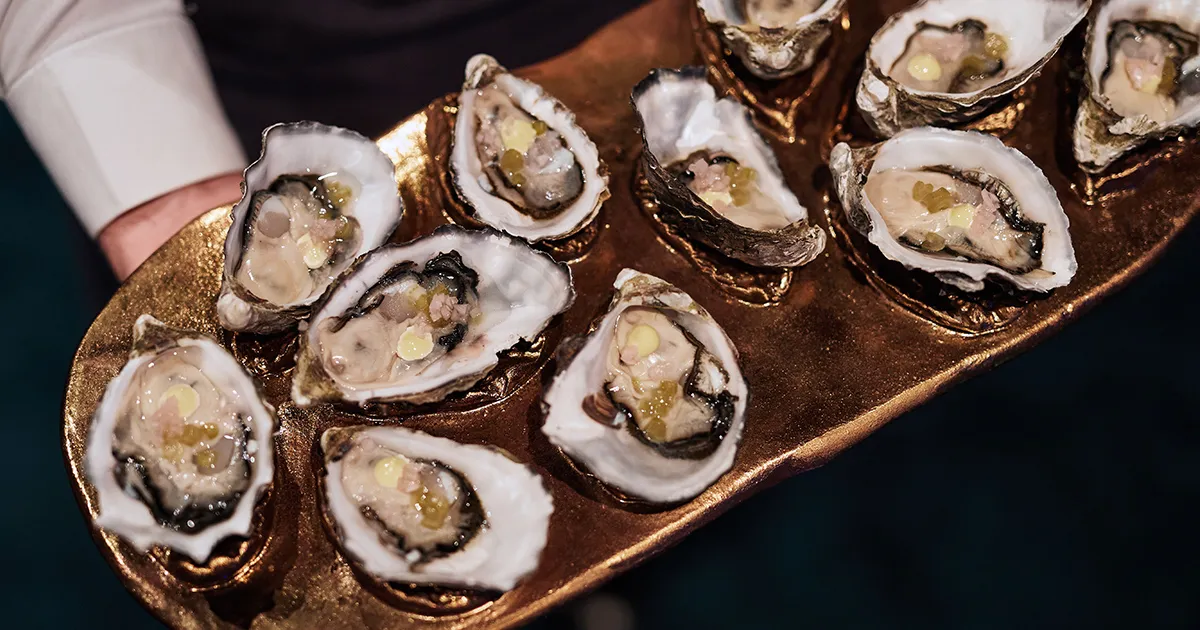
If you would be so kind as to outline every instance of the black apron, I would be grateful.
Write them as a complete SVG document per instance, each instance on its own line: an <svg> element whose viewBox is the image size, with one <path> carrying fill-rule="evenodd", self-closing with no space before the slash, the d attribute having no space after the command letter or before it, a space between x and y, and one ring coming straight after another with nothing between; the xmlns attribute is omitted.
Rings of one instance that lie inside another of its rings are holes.
<svg viewBox="0 0 1200 630"><path fill-rule="evenodd" d="M349 127L375 138L438 96L460 89L464 64L473 54L486 52L511 69L534 63L569 50L602 26L642 3L638 0L256 0L198 0L187 4L208 56L220 97L249 156L258 155L262 128L276 122L308 119Z"/></svg>

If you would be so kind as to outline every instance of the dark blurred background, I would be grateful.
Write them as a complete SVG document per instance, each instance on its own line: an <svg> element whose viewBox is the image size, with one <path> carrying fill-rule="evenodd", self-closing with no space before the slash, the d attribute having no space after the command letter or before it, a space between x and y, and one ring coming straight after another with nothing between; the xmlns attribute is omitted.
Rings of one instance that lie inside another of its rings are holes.
<svg viewBox="0 0 1200 630"><path fill-rule="evenodd" d="M763 491L666 552L534 624L536 628L626 629L631 628L1200 628L1200 519L1200 332L1196 324L1200 226L1192 225L1147 275L1038 348L898 419L826 466ZM10 429L8 499L0 510L0 545L9 576L0 592L4 628L160 628L128 594L93 546L70 490L60 451L61 401L74 348L116 284L7 114L0 110L0 207L8 224L0 233L3 344L7 358L0 367L0 417ZM296 12L242 9L236 17L218 2L199 2L194 15L232 119L253 155L261 127L278 120L314 118L375 134L459 84L463 62L475 51L491 51L513 68L563 52L638 2L491 1L443 3L447 10L419 21L375 20L332 27L312 35L321 46L294 46L255 35L268 19L288 20L329 1L300 0ZM350 63L406 68L386 97L371 96L369 78L346 74L338 94L312 94L313 79ZM408 54L384 43L406 37ZM338 99L357 101L355 107L338 107ZM314 28L302 19L293 28Z"/></svg>

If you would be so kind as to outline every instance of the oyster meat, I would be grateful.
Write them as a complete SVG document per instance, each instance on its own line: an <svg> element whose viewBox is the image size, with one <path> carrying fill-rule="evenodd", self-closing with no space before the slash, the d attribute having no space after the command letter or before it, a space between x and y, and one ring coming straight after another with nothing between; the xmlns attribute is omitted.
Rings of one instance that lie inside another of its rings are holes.
<svg viewBox="0 0 1200 630"><path fill-rule="evenodd" d="M383 247L365 257L348 272L318 307L301 339L291 397L301 407L320 400L345 402L360 405L401 402L420 403L437 401L453 392L468 389L498 364L498 355L523 340L534 340L553 317L566 310L575 299L569 269L520 241L493 231L472 231L448 225L425 237L404 245Z"/></svg>
<svg viewBox="0 0 1200 630"><path fill-rule="evenodd" d="M134 350L129 362L109 384L93 418L86 455L87 476L96 489L99 505L98 526L121 536L142 551L159 544L180 551L198 562L205 562L218 542L229 536L249 536L255 504L272 479L274 412L260 397L254 381L218 343L202 336L168 327L149 315L142 315L134 326Z"/></svg>
<svg viewBox="0 0 1200 630"><path fill-rule="evenodd" d="M1200 0L1114 0L1104 4L1090 22L1088 32L1086 89L1083 94L1074 129L1074 148L1077 161L1089 172L1101 172L1120 156L1149 141L1177 134L1200 123Z"/></svg>
<svg viewBox="0 0 1200 630"><path fill-rule="evenodd" d="M602 481L626 494L653 503L668 503L690 499L705 490L732 466L742 431L749 390L739 368L736 348L717 322L688 295L661 279L626 268L615 281L616 294L608 311L588 336L563 345L574 350L559 359L563 365L544 396L545 421L542 430L552 442Z"/></svg>
<svg viewBox="0 0 1200 630"><path fill-rule="evenodd" d="M704 19L747 68L758 77L766 79L781 79L807 70L813 66L817 53L830 36L834 23L841 16L847 0L698 0L697 4Z"/></svg>
<svg viewBox="0 0 1200 630"><path fill-rule="evenodd" d="M307 315L311 306L356 257L381 245L395 230L403 211L391 160L370 140L349 130L306 122L271 126L264 132L262 156L246 170L243 199L232 208L232 225L226 238L224 274L217 309L221 324L228 329L265 333L282 330Z"/></svg>
<svg viewBox="0 0 1200 630"><path fill-rule="evenodd" d="M892 16L872 38L855 98L862 116L878 134L888 137L906 128L929 125L954 126L979 118L997 103L1032 80L1057 51L1066 35L1087 15L1088 0L926 0Z"/></svg>
<svg viewBox="0 0 1200 630"><path fill-rule="evenodd" d="M756 131L746 108L731 98L718 99L713 87L707 83L704 68L691 67L680 70L656 69L634 89L633 104L639 116L645 147L642 158L648 182L661 208L660 217L677 227L683 234L726 255L753 265L768 267L791 267L805 264L818 256L825 246L825 232L808 222L808 213L788 187L772 150Z"/></svg>
<svg viewBox="0 0 1200 630"><path fill-rule="evenodd" d="M455 125L451 166L457 191L474 208L476 217L490 226L530 241L561 238L574 234L592 220L609 194L607 168L600 159L596 146L576 123L574 116L564 105L536 84L514 76L488 55L476 55L468 62Z"/></svg>
<svg viewBox="0 0 1200 630"><path fill-rule="evenodd" d="M830 166L841 202L854 226L890 260L933 274L941 280L966 291L981 291L988 276L1001 278L1021 289L1044 292L1068 284L1077 267L1069 232L1069 222L1055 191L1038 167L1022 154L987 134L918 127L899 134L884 143L856 151L841 143L833 149Z"/></svg>
<svg viewBox="0 0 1200 630"><path fill-rule="evenodd" d="M539 476L502 452L485 446L468 445L397 427L330 428L320 439L325 467L322 481L325 504L336 536L348 556L370 574L385 581L424 585L457 586L507 591L537 567L554 505Z"/></svg>

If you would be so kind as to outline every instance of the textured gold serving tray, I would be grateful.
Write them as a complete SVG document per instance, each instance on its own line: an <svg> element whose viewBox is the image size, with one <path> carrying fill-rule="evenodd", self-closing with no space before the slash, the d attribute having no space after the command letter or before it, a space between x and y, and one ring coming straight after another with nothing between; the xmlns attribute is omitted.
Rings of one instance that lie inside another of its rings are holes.
<svg viewBox="0 0 1200 630"><path fill-rule="evenodd" d="M242 559L196 568L166 552L138 553L116 538L92 528L96 544L132 593L159 618L173 628L459 628L517 625L636 565L759 489L825 462L890 420L956 383L1026 349L1141 273L1197 212L1199 153L1177 139L1121 162L1108 178L1088 180L1075 170L1066 137L1076 98L1066 68L1077 67L1071 40L1036 83L976 127L991 130L1038 162L1058 190L1069 217L1080 269L1072 285L1042 299L980 303L943 295L927 308L928 288L907 286L874 271L871 252L844 230L824 163L834 139L861 141L850 95L869 36L906 0L855 0L817 69L777 85L760 84L724 58L713 35L699 28L692 0L657 0L603 29L572 53L521 71L573 108L610 167L612 195L591 229L546 249L573 268L579 300L534 346L505 360L500 371L474 391L447 404L388 419L348 414L325 405L299 411L288 400L289 338L258 340L221 332L214 315L229 208L217 208L182 230L129 279L90 327L74 359L64 405L63 449L78 500L90 523L96 515L96 496L83 471L83 458L90 418L106 385L128 357L133 321L142 313L223 339L264 383L268 399L279 408L276 477L252 544L225 551ZM661 276L687 291L723 323L739 349L752 393L743 442L733 469L697 499L661 512L622 504L574 468L540 433L539 393L561 337L583 332L608 301L615 273L626 265ZM328 537L318 499L316 440L327 427L393 421L440 436L503 447L542 474L556 504L547 546L538 570L516 589L497 598L413 591L374 582L350 567ZM790 185L821 226L833 231L825 254L803 269L782 273L753 272L696 249L660 226L638 180L639 139L628 95L651 68L706 63L713 83L749 102L774 145ZM449 221L471 224L444 176L454 109L452 97L434 103L379 140L394 161L408 213L395 240L402 241Z"/></svg>

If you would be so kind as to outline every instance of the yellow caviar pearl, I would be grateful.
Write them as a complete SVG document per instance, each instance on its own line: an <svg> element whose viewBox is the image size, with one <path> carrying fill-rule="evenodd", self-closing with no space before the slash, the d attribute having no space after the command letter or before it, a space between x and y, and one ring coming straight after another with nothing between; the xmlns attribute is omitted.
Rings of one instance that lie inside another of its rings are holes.
<svg viewBox="0 0 1200 630"><path fill-rule="evenodd" d="M975 210L974 206L967 204L960 204L950 208L949 224L952 226L967 229L972 226Z"/></svg>
<svg viewBox="0 0 1200 630"><path fill-rule="evenodd" d="M509 118L500 124L501 141L506 149L514 149L522 154L527 152L538 134L530 122L514 118Z"/></svg>
<svg viewBox="0 0 1200 630"><path fill-rule="evenodd" d="M1007 38L999 33L992 32L987 34L984 44L985 52L989 58L997 59L1003 59L1009 50L1009 44Z"/></svg>
<svg viewBox="0 0 1200 630"><path fill-rule="evenodd" d="M373 469L374 477L377 483L381 486L389 488L396 488L400 479L403 475L408 462L404 458L398 457L385 457L376 462Z"/></svg>
<svg viewBox="0 0 1200 630"><path fill-rule="evenodd" d="M216 452L210 449L203 449L194 455L193 460L199 472L208 473L216 472L217 456Z"/></svg>
<svg viewBox="0 0 1200 630"><path fill-rule="evenodd" d="M183 458L183 447L177 443L172 442L164 445L162 450L163 458L169 462L180 462Z"/></svg>
<svg viewBox="0 0 1200 630"><path fill-rule="evenodd" d="M415 332L413 328L408 328L401 335L397 345L397 355L402 359L406 361L414 361L422 359L428 356L432 351L434 346L432 336L430 332L419 333Z"/></svg>
<svg viewBox="0 0 1200 630"><path fill-rule="evenodd" d="M329 258L331 252L325 244L314 241L310 234L305 234L296 240L297 245L301 250L305 265L310 269L316 269L322 266Z"/></svg>
<svg viewBox="0 0 1200 630"><path fill-rule="evenodd" d="M640 324L633 327L630 331L627 337L627 343L634 346L637 349L639 358L645 357L657 350L660 344L660 338L656 330L651 326L644 324Z"/></svg>
<svg viewBox="0 0 1200 630"><path fill-rule="evenodd" d="M172 398L176 399L180 416L186 418L190 416L198 409L199 403L199 394L195 389L185 384L176 384L167 389L161 401L165 403L168 399Z"/></svg>
<svg viewBox="0 0 1200 630"><path fill-rule="evenodd" d="M928 53L925 53L914 56L908 63L907 70L912 77L920 81L938 81L942 76L942 68L936 57Z"/></svg>

